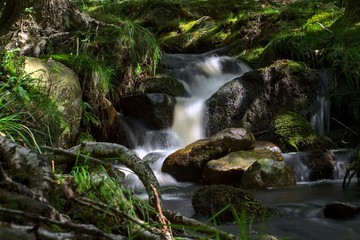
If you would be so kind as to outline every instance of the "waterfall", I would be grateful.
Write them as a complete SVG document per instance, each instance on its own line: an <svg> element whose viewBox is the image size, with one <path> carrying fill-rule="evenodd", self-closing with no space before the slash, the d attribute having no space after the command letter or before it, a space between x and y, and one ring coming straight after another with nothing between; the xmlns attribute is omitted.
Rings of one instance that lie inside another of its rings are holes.
<svg viewBox="0 0 360 240"><path fill-rule="evenodd" d="M285 162L292 168L296 175L296 179L298 183L301 182L306 182L310 181L310 175L309 162L308 158L311 157L311 153L307 152L294 152L290 153L282 153ZM349 165L351 157L354 152L352 149L340 149L336 150L331 151L334 156L335 161L334 166L334 179L336 180L344 178L347 166Z"/></svg>
<svg viewBox="0 0 360 240"><path fill-rule="evenodd" d="M214 94L221 86L239 76L252 69L240 60L225 56L219 56L209 53L192 55L190 54L164 54L162 62L169 75L173 77L183 84L188 93L188 97L177 97L174 113L173 124L169 129L165 129L158 131L148 131L144 134L141 134L142 140L137 142L142 142L142 144L135 146L135 152L141 158L146 158L151 154L157 153L157 159L150 164L161 186L162 185L178 185L178 182L167 174L161 172L161 167L163 162L168 155L176 150L205 137L204 132L204 112L206 100ZM135 175L131 173L127 173L125 181L129 183L131 188L139 188L140 184Z"/></svg>
<svg viewBox="0 0 360 240"><path fill-rule="evenodd" d="M328 71L324 70L319 73L319 87L317 97L315 101L310 110L311 114L311 116L310 123L317 133L321 134L329 130L330 112L330 107L329 86L329 82Z"/></svg>

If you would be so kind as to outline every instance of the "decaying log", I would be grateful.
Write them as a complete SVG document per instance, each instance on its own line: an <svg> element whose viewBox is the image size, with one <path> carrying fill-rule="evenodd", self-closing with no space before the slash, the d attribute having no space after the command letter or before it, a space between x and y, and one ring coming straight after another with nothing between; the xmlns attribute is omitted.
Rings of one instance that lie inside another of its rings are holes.
<svg viewBox="0 0 360 240"><path fill-rule="evenodd" d="M4 137L0 137L0 162L2 163L2 167L5 173L9 176L15 181L25 183L27 187L47 199L52 190L53 184L53 176L51 170L51 165L49 161L40 155Z"/></svg>
<svg viewBox="0 0 360 240"><path fill-rule="evenodd" d="M39 213L49 218L64 222L68 220L68 217L58 212L48 201L49 194L53 187L53 181L49 161L38 154L16 143L5 138L0 137L0 205L7 206L17 207L30 212Z"/></svg>

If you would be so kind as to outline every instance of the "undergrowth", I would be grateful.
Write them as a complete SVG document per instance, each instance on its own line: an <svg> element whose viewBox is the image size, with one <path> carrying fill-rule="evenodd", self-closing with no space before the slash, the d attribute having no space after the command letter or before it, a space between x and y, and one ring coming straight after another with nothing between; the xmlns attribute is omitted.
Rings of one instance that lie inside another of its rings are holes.
<svg viewBox="0 0 360 240"><path fill-rule="evenodd" d="M2 51L0 54L0 131L13 140L20 142L40 152L38 144L51 144L55 138L59 136L59 125L64 124L63 119L55 104L49 97L45 91L40 89L38 86L40 80L32 78L29 74L25 74L24 69L25 58L18 55L18 49L10 51Z"/></svg>

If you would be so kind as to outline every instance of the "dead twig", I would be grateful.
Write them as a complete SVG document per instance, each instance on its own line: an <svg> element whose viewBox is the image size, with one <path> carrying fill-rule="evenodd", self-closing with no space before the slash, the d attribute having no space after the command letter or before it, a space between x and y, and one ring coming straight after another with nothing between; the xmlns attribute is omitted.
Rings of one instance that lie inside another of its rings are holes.
<svg viewBox="0 0 360 240"><path fill-rule="evenodd" d="M169 222L163 214L163 213L160 200L156 189L152 184L150 185L154 192L155 200L154 200L156 204L155 206L158 213L158 217L159 221L162 225L162 231L165 238L166 239L170 240L173 239L173 235L171 230Z"/></svg>

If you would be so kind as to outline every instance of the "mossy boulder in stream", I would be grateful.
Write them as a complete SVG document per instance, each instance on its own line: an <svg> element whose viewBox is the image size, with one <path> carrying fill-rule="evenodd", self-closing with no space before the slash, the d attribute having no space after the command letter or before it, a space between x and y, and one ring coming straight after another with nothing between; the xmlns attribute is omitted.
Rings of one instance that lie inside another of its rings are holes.
<svg viewBox="0 0 360 240"><path fill-rule="evenodd" d="M308 121L301 115L297 113L293 112L288 112L277 115L274 119L271 124L271 132L272 140L284 151L307 151L315 149L330 149L334 147L334 145L330 139L324 136L316 134L314 129L313 129Z"/></svg>
<svg viewBox="0 0 360 240"><path fill-rule="evenodd" d="M169 155L165 160L162 167L162 171L170 174L178 181L200 182L203 169L206 163L213 159L217 159L222 157L231 152L243 150L250 150L254 148L255 144L255 139L251 132L242 128L228 128L206 139L202 139L190 144L183 148Z"/></svg>
<svg viewBox="0 0 360 240"><path fill-rule="evenodd" d="M294 171L284 162L277 161L273 159L269 158L262 158L253 163L247 170L244 174L243 179L243 188L260 188L275 187L296 186L296 176Z"/></svg>
<svg viewBox="0 0 360 240"><path fill-rule="evenodd" d="M183 85L175 79L167 76L157 76L155 77L147 78L147 79L139 83L139 85L136 89L134 94L153 93L162 93L175 97L182 96L186 96L187 94L185 89Z"/></svg>
<svg viewBox="0 0 360 240"><path fill-rule="evenodd" d="M160 93L150 93L146 94L142 94L126 96L121 98L121 112L126 116L130 116L136 118L141 119L147 128L152 129L160 129L167 128L171 126L173 121L173 113L175 106L175 98L166 94Z"/></svg>
<svg viewBox="0 0 360 240"><path fill-rule="evenodd" d="M276 62L272 65L268 67L246 73L241 77L233 80L223 86L207 101L209 114L209 119L207 129L208 134L212 134L225 127L244 127L256 132L270 129L271 120L278 114L288 111L298 111L307 110L315 98L316 94L315 90L318 82L316 74L304 65L298 62L281 60Z"/></svg>
<svg viewBox="0 0 360 240"><path fill-rule="evenodd" d="M205 166L202 175L202 183L208 185L219 184L223 184L237 186L241 185L244 174L251 165L258 160L267 157L275 160L276 161L282 161L282 156L271 151L267 149L256 149L258 150L241 151L233 152L219 159L209 161Z"/></svg>
<svg viewBox="0 0 360 240"><path fill-rule="evenodd" d="M218 213L215 219L221 222L232 222L239 218L245 217L245 219L248 222L261 220L275 213L274 211L264 206L249 193L242 189L231 186L223 185L212 185L210 186L203 186L196 190L193 196L192 203L195 213L207 217L211 217Z"/></svg>

